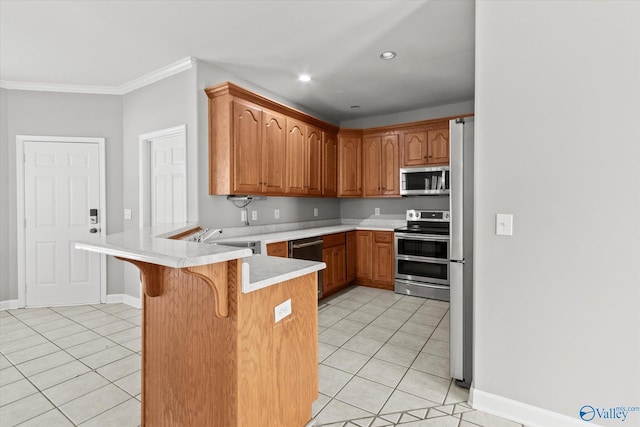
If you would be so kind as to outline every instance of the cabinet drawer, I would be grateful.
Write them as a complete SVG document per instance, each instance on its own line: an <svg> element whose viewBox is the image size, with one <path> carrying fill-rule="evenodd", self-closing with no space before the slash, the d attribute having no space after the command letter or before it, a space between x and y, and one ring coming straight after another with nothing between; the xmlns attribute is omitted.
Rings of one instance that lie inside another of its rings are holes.
<svg viewBox="0 0 640 427"><path fill-rule="evenodd" d="M393 232L378 231L374 231L374 241L377 243L389 243L393 242Z"/></svg>
<svg viewBox="0 0 640 427"><path fill-rule="evenodd" d="M337 234L332 234L323 236L323 248L326 248L345 244L345 233L335 233Z"/></svg>
<svg viewBox="0 0 640 427"><path fill-rule="evenodd" d="M267 244L267 256L274 256L288 258L288 244L287 240L282 242L278 242Z"/></svg>

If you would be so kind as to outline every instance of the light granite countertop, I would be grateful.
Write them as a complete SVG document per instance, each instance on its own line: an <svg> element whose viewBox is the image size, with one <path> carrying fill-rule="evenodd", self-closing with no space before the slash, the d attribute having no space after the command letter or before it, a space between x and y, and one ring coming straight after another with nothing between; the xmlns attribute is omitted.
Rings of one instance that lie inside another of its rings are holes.
<svg viewBox="0 0 640 427"><path fill-rule="evenodd" d="M222 244L226 241L231 242L246 242L253 241L260 242L261 246L261 253L266 255L266 245L271 243L301 239L357 230L392 231L398 227L406 225L406 221L390 220L365 221L351 220L346 220L348 223L306 228L274 232L260 232L257 230L264 230L264 227L254 227L258 232L251 234L239 234L233 230L229 233L224 230L222 234L214 236L209 242Z"/></svg>
<svg viewBox="0 0 640 427"><path fill-rule="evenodd" d="M246 293L267 287L277 283L315 272L326 268L326 263L264 256L253 256L251 249L226 246L221 242L215 245L170 239L167 237L195 228L198 224L191 223L187 224L175 224L152 227L140 230L133 230L97 238L89 241L77 242L74 248L103 254L175 268L182 268L215 263L243 258L242 269L242 292Z"/></svg>

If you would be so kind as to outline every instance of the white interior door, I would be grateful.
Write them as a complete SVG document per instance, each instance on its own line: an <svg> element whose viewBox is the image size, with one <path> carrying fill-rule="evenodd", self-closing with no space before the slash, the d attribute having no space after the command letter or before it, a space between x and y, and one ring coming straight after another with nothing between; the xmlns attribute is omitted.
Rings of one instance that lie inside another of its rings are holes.
<svg viewBox="0 0 640 427"><path fill-rule="evenodd" d="M101 270L100 254L74 249L75 241L88 239L99 234L100 218L105 217L103 212L97 211L96 223L90 223L90 209L100 209L100 150L98 144L54 142L38 142L26 141L24 145L24 197L25 231L25 285L27 306L62 305L100 302Z"/></svg>
<svg viewBox="0 0 640 427"><path fill-rule="evenodd" d="M151 160L150 164L151 184L151 224L184 223L187 219L186 211L187 207L186 186L186 154L184 138L181 134L168 137L151 140L150 152Z"/></svg>

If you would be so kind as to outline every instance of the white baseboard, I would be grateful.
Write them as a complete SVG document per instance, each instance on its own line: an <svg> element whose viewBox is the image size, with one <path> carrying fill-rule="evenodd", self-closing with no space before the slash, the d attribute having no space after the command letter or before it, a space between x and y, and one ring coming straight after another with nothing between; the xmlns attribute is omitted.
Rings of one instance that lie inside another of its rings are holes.
<svg viewBox="0 0 640 427"><path fill-rule="evenodd" d="M118 303L122 303L130 306L136 308L140 309L142 307L140 298L133 297L127 294L111 294L107 295L106 302L108 304Z"/></svg>
<svg viewBox="0 0 640 427"><path fill-rule="evenodd" d="M470 400L474 409L478 410L507 419L521 423L528 427L546 427L550 426L559 427L564 427L585 426L584 421L521 402L472 388L470 392ZM593 426L597 424L588 423Z"/></svg>
<svg viewBox="0 0 640 427"><path fill-rule="evenodd" d="M18 300L17 299L15 300L10 300L0 301L0 311L8 310L11 309L15 309L19 308Z"/></svg>

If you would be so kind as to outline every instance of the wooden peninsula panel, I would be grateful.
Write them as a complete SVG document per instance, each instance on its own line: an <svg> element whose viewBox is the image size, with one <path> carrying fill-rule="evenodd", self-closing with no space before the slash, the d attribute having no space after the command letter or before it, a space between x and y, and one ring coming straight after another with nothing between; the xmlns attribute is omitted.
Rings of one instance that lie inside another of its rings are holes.
<svg viewBox="0 0 640 427"><path fill-rule="evenodd" d="M153 427L194 426L248 427L259 426L304 426L311 418L311 406L318 396L317 313L317 273L308 274L247 293L242 293L242 259L186 268L174 268L121 258L140 268L143 287L142 360L142 426ZM275 324L274 307L291 298L292 314Z"/></svg>

